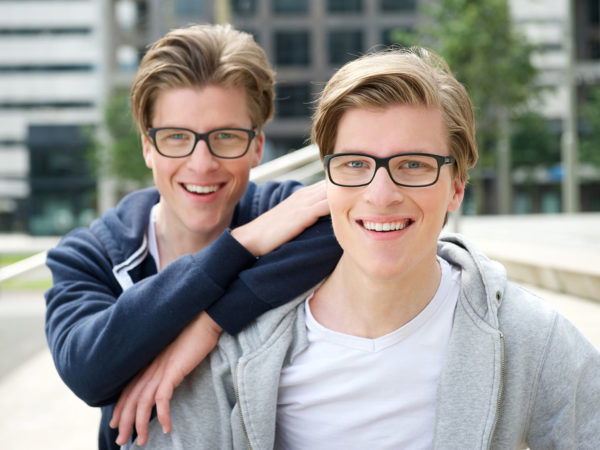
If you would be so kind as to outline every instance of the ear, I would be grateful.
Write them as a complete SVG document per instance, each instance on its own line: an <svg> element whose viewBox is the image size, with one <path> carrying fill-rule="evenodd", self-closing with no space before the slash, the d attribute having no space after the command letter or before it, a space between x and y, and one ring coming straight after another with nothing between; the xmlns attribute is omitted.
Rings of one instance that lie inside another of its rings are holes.
<svg viewBox="0 0 600 450"><path fill-rule="evenodd" d="M464 197L465 185L465 181L460 179L459 177L454 177L452 184L452 188L450 192L451 196L448 206L447 211L452 212L456 211L460 206Z"/></svg>
<svg viewBox="0 0 600 450"><path fill-rule="evenodd" d="M259 165L263 155L263 150L265 139L264 133L261 131L259 135L254 139L255 143L254 149L249 150L252 152L251 161L251 168L257 167Z"/></svg>
<svg viewBox="0 0 600 450"><path fill-rule="evenodd" d="M153 148L152 144L144 133L141 137L142 143L143 155L146 165L149 169L153 169L152 162L152 154Z"/></svg>

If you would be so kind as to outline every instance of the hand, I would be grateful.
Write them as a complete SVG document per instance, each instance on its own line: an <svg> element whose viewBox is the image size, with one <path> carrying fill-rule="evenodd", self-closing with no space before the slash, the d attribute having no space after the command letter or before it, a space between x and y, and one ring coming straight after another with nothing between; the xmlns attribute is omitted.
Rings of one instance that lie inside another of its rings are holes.
<svg viewBox="0 0 600 450"><path fill-rule="evenodd" d="M319 217L329 214L329 207L326 196L326 181L320 181L310 186L304 187L298 190L279 204L247 224L232 230L231 235L243 245L255 256L259 257L269 253L283 244L294 238L316 222Z"/></svg>
<svg viewBox="0 0 600 450"><path fill-rule="evenodd" d="M183 380L210 352L216 345L219 336L222 330L205 311L203 312L186 327L177 338L152 361L149 366L132 379L123 391L115 407L110 424L112 428L119 427L119 433L116 441L118 445L124 445L130 438L134 424L138 435L137 441L139 445L145 445L148 437L148 429L152 408L156 403L157 417L162 426L164 433L169 433L173 427L170 418L170 401L174 390Z"/></svg>

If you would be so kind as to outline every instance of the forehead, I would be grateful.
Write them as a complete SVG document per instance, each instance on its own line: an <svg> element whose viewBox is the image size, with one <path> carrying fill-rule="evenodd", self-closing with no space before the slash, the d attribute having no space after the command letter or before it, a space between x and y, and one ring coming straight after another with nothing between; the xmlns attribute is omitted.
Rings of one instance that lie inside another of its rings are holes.
<svg viewBox="0 0 600 450"><path fill-rule="evenodd" d="M219 126L249 126L249 116L245 89L241 87L229 87L217 85L207 85L200 87L179 87L167 89L159 93L154 104L152 117L153 126L176 126L194 128L212 124Z"/></svg>
<svg viewBox="0 0 600 450"><path fill-rule="evenodd" d="M359 151L381 156L404 152L425 152L441 154L447 154L447 131L440 108L409 105L394 105L382 109L363 108L353 108L344 113L339 122L338 126L334 153L354 151Z"/></svg>

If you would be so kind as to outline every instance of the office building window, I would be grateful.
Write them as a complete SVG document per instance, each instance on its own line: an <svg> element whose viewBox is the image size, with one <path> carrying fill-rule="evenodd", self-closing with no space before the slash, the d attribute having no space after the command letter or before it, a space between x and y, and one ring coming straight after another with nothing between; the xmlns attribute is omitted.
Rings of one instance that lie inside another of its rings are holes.
<svg viewBox="0 0 600 450"><path fill-rule="evenodd" d="M307 14L309 10L309 0L273 0L273 12L277 14Z"/></svg>
<svg viewBox="0 0 600 450"><path fill-rule="evenodd" d="M380 6L382 11L387 12L416 12L418 0L380 0Z"/></svg>
<svg viewBox="0 0 600 450"><path fill-rule="evenodd" d="M596 26L600 25L600 5L598 1L599 0L588 0L588 13L589 23L592 25L596 25Z"/></svg>
<svg viewBox="0 0 600 450"><path fill-rule="evenodd" d="M338 30L329 32L328 46L329 50L329 62L332 64L343 64L359 56L363 53L363 32L359 30Z"/></svg>
<svg viewBox="0 0 600 450"><path fill-rule="evenodd" d="M363 10L362 0L327 0L327 11L331 13L357 13Z"/></svg>
<svg viewBox="0 0 600 450"><path fill-rule="evenodd" d="M310 64L310 55L309 34L305 31L297 31L295 32L277 32L274 34L275 44L275 51L276 65L286 66L295 65L305 66Z"/></svg>
<svg viewBox="0 0 600 450"><path fill-rule="evenodd" d="M89 139L79 125L37 125L29 127L26 145L29 149L30 165L29 182L30 186L28 228L29 233L36 235L48 235L63 234L75 227L88 225L95 215L95 191L96 185L92 169L85 155L90 145Z"/></svg>
<svg viewBox="0 0 600 450"><path fill-rule="evenodd" d="M181 15L186 14L201 15L204 10L204 0L176 0L176 10L177 14Z"/></svg>
<svg viewBox="0 0 600 450"><path fill-rule="evenodd" d="M256 0L231 0L231 8L233 13L239 16L250 16L256 14Z"/></svg>
<svg viewBox="0 0 600 450"><path fill-rule="evenodd" d="M290 84L285 84L284 83L276 85L276 115L281 118L302 117L309 117L311 112L309 106L312 100L310 86L308 83Z"/></svg>

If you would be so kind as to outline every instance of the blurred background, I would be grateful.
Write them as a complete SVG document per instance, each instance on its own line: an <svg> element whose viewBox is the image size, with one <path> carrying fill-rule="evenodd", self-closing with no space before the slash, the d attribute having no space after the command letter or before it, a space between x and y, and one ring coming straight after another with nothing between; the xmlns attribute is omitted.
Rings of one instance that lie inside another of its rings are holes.
<svg viewBox="0 0 600 450"><path fill-rule="evenodd" d="M78 225L85 225L129 190L150 183L149 173L142 161L139 139L130 121L127 96L131 80L146 47L172 28L202 22L229 22L255 36L278 73L276 118L267 126L267 160L305 146L309 135L312 102L330 75L345 62L368 51L392 45L422 44L442 54L470 93L476 106L481 160L473 175L464 207L464 214L550 213L600 210L600 4L599 0L371 0L1 0L0 9L0 232L20 232L32 235L59 235Z"/></svg>
<svg viewBox="0 0 600 450"><path fill-rule="evenodd" d="M600 349L600 161L600 0L33 0L0 0L0 431L5 449L95 449L98 412L74 397L58 378L47 350L43 331L44 293L51 279L43 264L45 253L69 229L86 225L130 191L153 183L142 158L140 139L131 120L127 93L138 63L149 45L170 29L195 23L229 23L252 34L265 50L277 73L275 118L267 125L264 163L254 172L254 179L297 178L308 182L323 175L316 152L308 148L313 102L331 74L344 63L364 53L392 46L424 45L441 54L474 99L481 159L471 176L461 214L452 217L449 228L463 232L493 258L505 263L510 278L522 282L554 304Z"/></svg>

